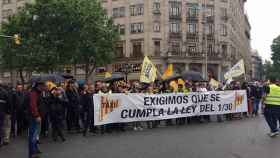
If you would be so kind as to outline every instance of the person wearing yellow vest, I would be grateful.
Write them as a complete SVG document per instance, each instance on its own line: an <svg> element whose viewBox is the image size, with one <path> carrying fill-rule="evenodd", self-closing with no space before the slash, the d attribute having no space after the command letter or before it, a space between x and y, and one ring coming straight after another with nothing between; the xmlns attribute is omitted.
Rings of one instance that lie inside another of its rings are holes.
<svg viewBox="0 0 280 158"><path fill-rule="evenodd" d="M271 132L269 135L270 137L274 137L279 135L279 131L277 127L277 123L278 119L280 116L280 85L278 84L277 83L275 79L272 79L266 91L266 96L264 96L264 106L265 104L264 111L264 115L267 122L271 130Z"/></svg>

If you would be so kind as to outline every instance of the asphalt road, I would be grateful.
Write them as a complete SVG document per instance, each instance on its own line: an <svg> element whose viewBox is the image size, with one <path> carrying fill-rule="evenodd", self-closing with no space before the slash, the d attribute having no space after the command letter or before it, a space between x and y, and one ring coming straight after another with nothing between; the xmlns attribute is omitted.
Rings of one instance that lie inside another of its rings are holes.
<svg viewBox="0 0 280 158"><path fill-rule="evenodd" d="M154 129L146 129L143 131L128 131L124 133L116 133L101 135L92 135L85 138L80 135L67 135L67 141L63 143L55 143L50 140L44 140L41 146L41 150L45 153L41 156L44 158L280 158L280 136L272 139L267 136L268 131L264 118L261 116L257 118L250 118L246 119L220 123L195 124L182 126L161 127ZM17 138L8 146L0 149L0 158L27 158L27 143L25 139L21 138Z"/></svg>

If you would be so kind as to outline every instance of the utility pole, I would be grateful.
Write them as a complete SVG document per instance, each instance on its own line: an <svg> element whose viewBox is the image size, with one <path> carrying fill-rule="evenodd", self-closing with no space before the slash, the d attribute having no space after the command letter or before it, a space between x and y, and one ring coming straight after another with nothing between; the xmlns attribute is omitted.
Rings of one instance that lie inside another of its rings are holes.
<svg viewBox="0 0 280 158"><path fill-rule="evenodd" d="M207 44L208 46L207 41L207 4L206 0L202 0L203 17L202 24L203 22L203 34L204 38L205 42L204 40L204 45L201 47L204 47L203 51L204 50L203 54L205 55L204 63L205 65L205 73L204 71L205 76L204 76L207 81L208 79L208 51Z"/></svg>

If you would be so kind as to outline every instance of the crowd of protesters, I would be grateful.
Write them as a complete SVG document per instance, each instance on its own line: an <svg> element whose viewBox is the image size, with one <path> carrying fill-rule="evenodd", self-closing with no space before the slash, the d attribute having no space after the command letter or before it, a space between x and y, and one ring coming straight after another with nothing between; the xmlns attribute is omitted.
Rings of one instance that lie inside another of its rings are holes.
<svg viewBox="0 0 280 158"><path fill-rule="evenodd" d="M250 116L254 117L259 114L259 106L263 97L266 92L266 86L265 82L257 82L247 83L233 82L225 86L221 84L217 87L212 87L208 82L195 82L178 80L170 82L158 82L151 84L143 84L137 81L126 82L122 81L107 83L102 81L98 81L93 84L78 84L73 80L68 80L67 82L58 84L47 84L44 82L37 82L29 87L19 84L14 88L0 83L0 147L9 144L11 138L18 136L28 136L29 140L29 151L30 157L37 157L41 152L37 145L44 138L50 136L55 141L66 141L66 135L78 133L86 137L89 133L101 134L115 132L123 132L130 129L140 131L146 128L156 128L160 126L184 125L194 123L203 123L213 121L213 118L209 116L201 116L154 121L126 123L118 123L103 125L99 127L94 126L94 108L93 95L98 94L123 93L144 93L149 94L172 93L180 93L197 92L231 90L246 90L248 98L249 112L241 114L234 114L218 115L216 121L221 122L228 120L239 119Z"/></svg>

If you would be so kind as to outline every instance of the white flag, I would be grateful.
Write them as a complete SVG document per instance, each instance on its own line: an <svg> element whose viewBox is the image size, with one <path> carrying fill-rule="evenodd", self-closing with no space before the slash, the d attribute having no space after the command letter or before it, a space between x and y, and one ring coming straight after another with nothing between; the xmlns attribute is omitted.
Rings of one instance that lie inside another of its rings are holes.
<svg viewBox="0 0 280 158"><path fill-rule="evenodd" d="M240 76L240 75L245 74L245 70L244 61L242 58L238 63L231 68L224 76L224 78L228 80L228 79Z"/></svg>

